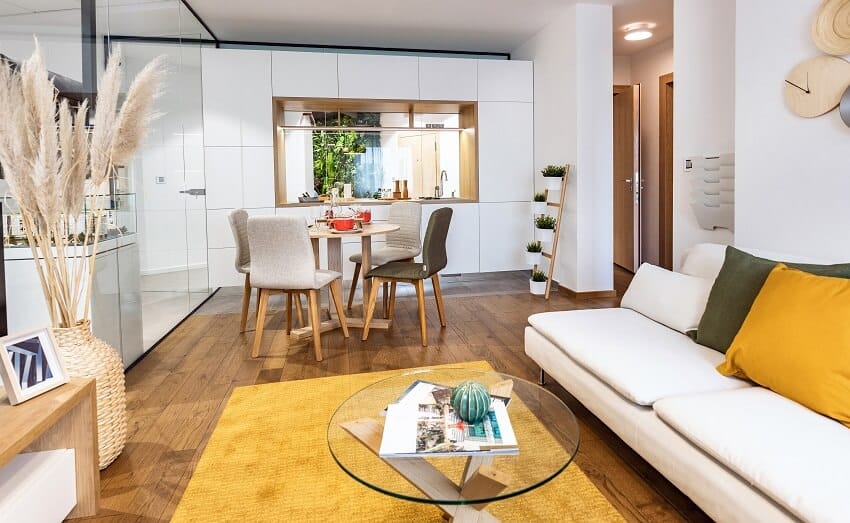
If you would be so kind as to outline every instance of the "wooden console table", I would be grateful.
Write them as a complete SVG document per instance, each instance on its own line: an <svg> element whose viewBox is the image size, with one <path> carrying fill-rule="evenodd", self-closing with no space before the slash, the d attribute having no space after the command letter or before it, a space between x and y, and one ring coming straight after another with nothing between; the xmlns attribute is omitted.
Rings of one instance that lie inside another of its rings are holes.
<svg viewBox="0 0 850 523"><path fill-rule="evenodd" d="M100 477L98 468L95 383L93 379L72 379L67 384L16 406L9 405L4 393L0 393L0 469L21 453L60 449L75 449L76 498L77 504L68 517L94 516L98 510L100 491Z"/></svg>

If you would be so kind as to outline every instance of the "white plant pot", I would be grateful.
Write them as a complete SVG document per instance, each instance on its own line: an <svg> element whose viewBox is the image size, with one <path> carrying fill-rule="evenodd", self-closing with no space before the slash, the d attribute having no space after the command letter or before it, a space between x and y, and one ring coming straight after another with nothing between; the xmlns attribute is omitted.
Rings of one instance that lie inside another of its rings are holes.
<svg viewBox="0 0 850 523"><path fill-rule="evenodd" d="M536 282L532 280L529 280L530 286L530 290L531 294L536 295L544 295L546 288L546 281L540 282Z"/></svg>
<svg viewBox="0 0 850 523"><path fill-rule="evenodd" d="M554 229L545 229L535 228L536 233L534 238L544 244L544 251L547 245L551 245L554 235Z"/></svg>
<svg viewBox="0 0 850 523"><path fill-rule="evenodd" d="M544 177L544 185L547 190L550 191L550 197L552 192L560 191L563 178L561 177Z"/></svg>
<svg viewBox="0 0 850 523"><path fill-rule="evenodd" d="M542 215L547 213L547 202L538 202L534 201L536 202L532 202L531 209L533 217L534 216Z"/></svg>
<svg viewBox="0 0 850 523"><path fill-rule="evenodd" d="M538 252L531 252L525 251L525 258L527 266L532 267L538 266L542 265L543 259L542 253Z"/></svg>

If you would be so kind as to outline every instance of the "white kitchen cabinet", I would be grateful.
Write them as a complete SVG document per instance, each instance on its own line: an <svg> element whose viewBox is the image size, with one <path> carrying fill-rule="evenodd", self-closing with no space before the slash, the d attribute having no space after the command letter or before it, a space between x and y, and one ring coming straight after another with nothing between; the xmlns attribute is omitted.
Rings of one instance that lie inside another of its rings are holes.
<svg viewBox="0 0 850 523"><path fill-rule="evenodd" d="M273 95L279 97L330 98L335 98L339 97L337 69L337 53L313 52L273 51L272 56L272 77Z"/></svg>
<svg viewBox="0 0 850 523"><path fill-rule="evenodd" d="M119 302L120 320L121 353L125 369L144 354L142 306L139 251L137 243L117 248Z"/></svg>
<svg viewBox="0 0 850 523"><path fill-rule="evenodd" d="M532 102L534 98L533 87L533 62L529 61L507 60L493 60L483 59L478 61L478 101L495 101Z"/></svg>
<svg viewBox="0 0 850 523"><path fill-rule="evenodd" d="M501 203L479 203L480 226L479 230L480 246L480 272L491 272L521 270L530 268L525 264L524 255L525 247L528 242L533 240L534 232L530 217L530 202L503 202Z"/></svg>
<svg viewBox="0 0 850 523"><path fill-rule="evenodd" d="M261 208L274 207L275 200L274 152L272 147L243 147L242 152L242 159L243 199L242 208Z"/></svg>
<svg viewBox="0 0 850 523"><path fill-rule="evenodd" d="M391 99L414 100L419 99L419 78L418 57L412 56L350 54L339 54L338 59L339 93L340 98L366 99Z"/></svg>
<svg viewBox="0 0 850 523"><path fill-rule="evenodd" d="M452 101L473 101L477 99L477 86L478 78L477 67L478 61L474 59L423 57L419 57L419 96L420 100L439 101L445 100Z"/></svg>
<svg viewBox="0 0 850 523"><path fill-rule="evenodd" d="M431 204L423 205L422 212L422 224L421 231L423 243L430 217L434 210L443 207L453 208L453 213L446 244L448 264L440 273L445 274L452 274L475 273L480 272L479 265L479 221L478 204L470 203L463 204ZM416 260L422 260L420 255Z"/></svg>
<svg viewBox="0 0 850 523"><path fill-rule="evenodd" d="M273 146L272 92L271 81L271 51L233 49L202 49L204 140L205 146Z"/></svg>
<svg viewBox="0 0 850 523"><path fill-rule="evenodd" d="M533 195L534 171L534 137L533 104L517 102L478 102L479 159L479 202L530 201Z"/></svg>
<svg viewBox="0 0 850 523"><path fill-rule="evenodd" d="M212 249L208 249L208 261L210 285L211 288L235 286L244 286L244 276L236 271L235 266L235 255L236 249L235 248Z"/></svg>
<svg viewBox="0 0 850 523"><path fill-rule="evenodd" d="M241 109L238 94L240 79L240 51L205 48L202 52L202 83L204 144L208 146L241 146Z"/></svg>
<svg viewBox="0 0 850 523"><path fill-rule="evenodd" d="M243 207L242 147L205 147L206 202L207 209L238 208Z"/></svg>

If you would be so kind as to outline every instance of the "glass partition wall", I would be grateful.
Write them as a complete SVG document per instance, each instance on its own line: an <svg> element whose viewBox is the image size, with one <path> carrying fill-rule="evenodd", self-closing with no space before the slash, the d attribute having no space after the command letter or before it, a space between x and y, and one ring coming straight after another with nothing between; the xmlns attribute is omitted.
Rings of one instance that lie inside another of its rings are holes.
<svg viewBox="0 0 850 523"><path fill-rule="evenodd" d="M206 299L210 293L207 263L206 214L204 167L202 103L201 50L212 38L180 0L151 2L127 2L123 0L101 0L98 11L98 27L104 31L103 47L106 52L121 46L126 77L131 78L152 59L163 55L167 65L167 75L155 108L160 117L153 122L143 145L125 170L126 183L137 194L139 262L144 331L144 344L146 351Z"/></svg>

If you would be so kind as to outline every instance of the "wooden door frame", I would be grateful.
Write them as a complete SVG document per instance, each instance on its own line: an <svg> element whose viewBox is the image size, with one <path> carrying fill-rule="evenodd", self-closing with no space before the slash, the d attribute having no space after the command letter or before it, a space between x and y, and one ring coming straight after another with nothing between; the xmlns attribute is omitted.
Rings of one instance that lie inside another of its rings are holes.
<svg viewBox="0 0 850 523"><path fill-rule="evenodd" d="M674 168L672 134L673 128L668 129L668 121L672 127L674 107L668 107L666 94L668 86L672 89L674 84L674 72L659 77L659 199L659 265L668 269L672 269L673 261L673 174ZM669 135L670 141L666 140Z"/></svg>

